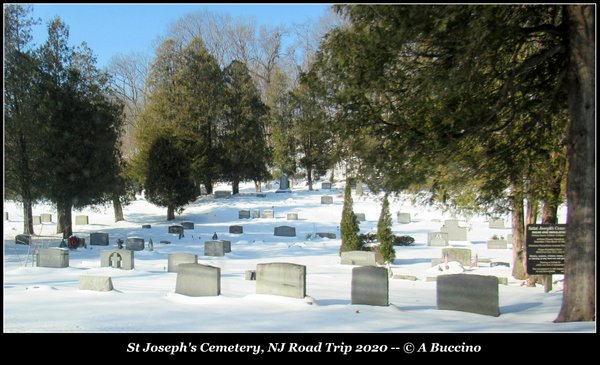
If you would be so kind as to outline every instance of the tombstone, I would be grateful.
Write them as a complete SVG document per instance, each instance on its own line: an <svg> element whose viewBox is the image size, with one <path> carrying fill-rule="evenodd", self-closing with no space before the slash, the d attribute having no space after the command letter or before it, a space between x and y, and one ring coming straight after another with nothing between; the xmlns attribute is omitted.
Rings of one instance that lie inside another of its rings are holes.
<svg viewBox="0 0 600 365"><path fill-rule="evenodd" d="M444 224L442 224L448 228L457 228L459 227L457 219L451 219L449 220L444 220Z"/></svg>
<svg viewBox="0 0 600 365"><path fill-rule="evenodd" d="M279 188L280 190L284 190L289 189L289 182L288 177L287 175L283 175L280 177L280 181Z"/></svg>
<svg viewBox="0 0 600 365"><path fill-rule="evenodd" d="M172 253L168 255L168 272L173 272L178 273L178 265L182 264L191 263L197 263L197 255L190 253Z"/></svg>
<svg viewBox="0 0 600 365"><path fill-rule="evenodd" d="M40 214L40 216L41 222L50 223L52 222L52 216L51 214L43 213L45 214Z"/></svg>
<svg viewBox="0 0 600 365"><path fill-rule="evenodd" d="M363 184L359 182L357 182L356 187L356 195L361 196L364 194L363 189Z"/></svg>
<svg viewBox="0 0 600 365"><path fill-rule="evenodd" d="M168 227L168 233L175 234L179 234L183 233L184 229L182 225L179 225L175 224Z"/></svg>
<svg viewBox="0 0 600 365"><path fill-rule="evenodd" d="M234 226L229 226L229 233L232 234L243 234L243 226L237 225L232 225Z"/></svg>
<svg viewBox="0 0 600 365"><path fill-rule="evenodd" d="M245 273L245 280L256 280L256 270L246 270Z"/></svg>
<svg viewBox="0 0 600 365"><path fill-rule="evenodd" d="M231 251L231 241L225 240L221 240L223 243L223 252L226 253L230 253Z"/></svg>
<svg viewBox="0 0 600 365"><path fill-rule="evenodd" d="M258 264L256 270L256 293L291 297L296 298L304 298L306 295L306 266L289 263L266 263L262 264Z"/></svg>
<svg viewBox="0 0 600 365"><path fill-rule="evenodd" d="M500 218L491 218L489 221L489 228L496 229L503 229L505 228L504 224L504 220Z"/></svg>
<svg viewBox="0 0 600 365"><path fill-rule="evenodd" d="M322 238L335 239L336 239L336 235L335 233L327 232L317 232L316 235Z"/></svg>
<svg viewBox="0 0 600 365"><path fill-rule="evenodd" d="M194 263L186 263L184 264L179 264L177 276L175 293L194 297L211 296L219 296L221 291L220 282L220 276L221 278L220 268L211 266Z"/></svg>
<svg viewBox="0 0 600 365"><path fill-rule="evenodd" d="M219 257L224 256L224 245L223 241L217 240L214 240L210 241L206 241L204 245L204 256L215 256Z"/></svg>
<svg viewBox="0 0 600 365"><path fill-rule="evenodd" d="M296 213L287 213L287 220L298 220L298 214Z"/></svg>
<svg viewBox="0 0 600 365"><path fill-rule="evenodd" d="M444 232L428 232L428 239L427 244L428 246L439 247L448 246L448 233Z"/></svg>
<svg viewBox="0 0 600 365"><path fill-rule="evenodd" d="M64 248L41 248L36 251L36 267L59 268L64 268L69 267L69 250Z"/></svg>
<svg viewBox="0 0 600 365"><path fill-rule="evenodd" d="M100 250L101 267L108 267L117 268L125 270L132 270L134 267L134 253L132 250L122 249L114 249L110 250Z"/></svg>
<svg viewBox="0 0 600 365"><path fill-rule="evenodd" d="M105 246L109 245L109 234L107 233L93 232L95 233L90 233L90 245L100 245Z"/></svg>
<svg viewBox="0 0 600 365"><path fill-rule="evenodd" d="M372 266L376 266L375 252L371 251L347 251L341 253L341 265L351 265Z"/></svg>
<svg viewBox="0 0 600 365"><path fill-rule="evenodd" d="M384 267L365 266L361 267L357 267L352 269L351 296L351 304L357 304L379 306L389 306L389 300L388 296L389 288L389 283L388 270Z"/></svg>
<svg viewBox="0 0 600 365"><path fill-rule="evenodd" d="M250 219L250 211L248 210L240 210L238 214L238 218L241 219Z"/></svg>
<svg viewBox="0 0 600 365"><path fill-rule="evenodd" d="M89 224L89 220L87 215L79 215L75 217L75 224L80 225L87 225Z"/></svg>
<svg viewBox="0 0 600 365"><path fill-rule="evenodd" d="M126 244L126 248L127 250L138 251L143 251L144 249L144 239L139 237L128 237L127 240Z"/></svg>
<svg viewBox="0 0 600 365"><path fill-rule="evenodd" d="M142 224L142 229L151 229L151 225L149 224L144 224L143 226Z"/></svg>
<svg viewBox="0 0 600 365"><path fill-rule="evenodd" d="M325 196L321 196L321 204L333 204L333 198L332 196L324 195Z"/></svg>
<svg viewBox="0 0 600 365"><path fill-rule="evenodd" d="M111 291L114 289L111 277L109 276L99 276L83 275L79 275L79 290L107 291Z"/></svg>
<svg viewBox="0 0 600 365"><path fill-rule="evenodd" d="M258 209L253 209L252 212L252 218L260 218L260 210Z"/></svg>
<svg viewBox="0 0 600 365"><path fill-rule="evenodd" d="M266 198L267 195L264 193L256 193L255 196L258 197L262 198Z"/></svg>
<svg viewBox="0 0 600 365"><path fill-rule="evenodd" d="M272 210L264 210L263 213L263 218L274 218L274 211Z"/></svg>
<svg viewBox="0 0 600 365"><path fill-rule="evenodd" d="M331 189L332 187L332 186L331 182L322 182L321 185L321 189Z"/></svg>
<svg viewBox="0 0 600 365"><path fill-rule="evenodd" d="M194 222L188 221L184 221L186 222L181 222L181 226L182 226L184 230L194 230Z"/></svg>
<svg viewBox="0 0 600 365"><path fill-rule="evenodd" d="M471 265L471 250L463 248L442 248L442 258L445 258L446 255L448 255L450 261L455 261L459 262L463 266L467 266L467 267Z"/></svg>
<svg viewBox="0 0 600 365"><path fill-rule="evenodd" d="M411 223L411 217L410 213L405 213L399 212L398 211L397 216L398 223L405 224L407 224Z"/></svg>
<svg viewBox="0 0 600 365"><path fill-rule="evenodd" d="M505 240L488 240L487 243L487 249L507 249L507 241Z"/></svg>
<svg viewBox="0 0 600 365"><path fill-rule="evenodd" d="M41 217L39 216L32 216L32 224L37 225L41 224Z"/></svg>
<svg viewBox="0 0 600 365"><path fill-rule="evenodd" d="M437 282L437 310L451 310L482 314L496 317L500 315L499 306L499 299L498 278L494 276L488 276L465 274L438 275Z"/></svg>
<svg viewBox="0 0 600 365"><path fill-rule="evenodd" d="M15 244L17 244L30 245L32 241L31 235L27 234L19 234L15 236Z"/></svg>
<svg viewBox="0 0 600 365"><path fill-rule="evenodd" d="M161 240L160 243L163 244L171 244L171 242L167 240Z"/></svg>
<svg viewBox="0 0 600 365"><path fill-rule="evenodd" d="M230 198L231 196L231 192L229 191L215 191L214 193L214 197L217 199L226 198Z"/></svg>
<svg viewBox="0 0 600 365"><path fill-rule="evenodd" d="M356 216L358 221L361 222L367 221L366 220L366 218L365 213L355 213Z"/></svg>
<svg viewBox="0 0 600 365"><path fill-rule="evenodd" d="M295 227L287 226L280 226L274 228L274 236L294 237L296 236L296 231Z"/></svg>
<svg viewBox="0 0 600 365"><path fill-rule="evenodd" d="M502 266L506 267L510 267L510 264L507 262L491 262L490 265L490 267Z"/></svg>
<svg viewBox="0 0 600 365"><path fill-rule="evenodd" d="M445 225L441 227L440 231L448 234L448 240L455 241L466 241L467 239L467 228L455 226L447 226ZM448 222L450 221L445 221Z"/></svg>

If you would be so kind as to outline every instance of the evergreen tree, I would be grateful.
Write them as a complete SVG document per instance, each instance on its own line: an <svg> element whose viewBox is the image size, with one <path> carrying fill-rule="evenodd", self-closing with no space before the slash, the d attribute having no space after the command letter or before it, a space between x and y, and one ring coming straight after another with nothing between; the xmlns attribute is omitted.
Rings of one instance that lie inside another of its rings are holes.
<svg viewBox="0 0 600 365"><path fill-rule="evenodd" d="M342 243L340 249L340 256L342 252L360 250L362 246L362 243L358 235L360 230L358 220L353 211L353 202L351 194L351 189L349 181L347 181L344 196L344 202L340 227L342 239Z"/></svg>
<svg viewBox="0 0 600 365"><path fill-rule="evenodd" d="M379 219L377 229L377 237L380 244L380 251L383 258L386 262L393 263L395 256L395 252L393 244L394 238L391 227L392 227L392 218L389 209L389 205L388 196L386 193L383 200L382 208Z"/></svg>
<svg viewBox="0 0 600 365"><path fill-rule="evenodd" d="M199 192L191 177L191 170L189 165L187 153L186 143L180 139L174 136L163 135L157 137L150 147L147 164L146 189L146 197L150 202L159 206L167 207L167 220L173 220L175 217L175 211L187 204L195 200Z"/></svg>

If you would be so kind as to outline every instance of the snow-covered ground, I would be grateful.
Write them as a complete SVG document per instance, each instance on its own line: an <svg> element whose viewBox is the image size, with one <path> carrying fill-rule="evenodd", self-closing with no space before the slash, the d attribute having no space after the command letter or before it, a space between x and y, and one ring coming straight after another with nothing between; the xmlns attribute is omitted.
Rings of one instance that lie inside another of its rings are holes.
<svg viewBox="0 0 600 365"><path fill-rule="evenodd" d="M470 248L480 261L477 268L465 268L467 273L507 277L508 285L499 285L501 315L497 317L436 309L436 283L426 279L446 272L431 267L431 258L441 258L441 247L427 247L427 232L439 231L444 219L453 218L432 208L411 205L408 199L391 200L394 234L414 236L415 245L407 247L396 247L396 259L392 267L393 274L415 276L418 280L389 279L389 307L350 305L352 265L340 265L339 251L340 241L339 226L343 201L341 185L334 184L334 189L309 192L304 185L295 187L292 193L277 194L274 189L266 191L266 197L255 197L252 183L241 187L241 194L227 200L205 196L188 206L174 222L193 221L196 229L186 231L182 239L167 233L166 209L152 205L141 197L124 208L126 221L115 223L112 207L94 207L72 213L89 215L90 225L74 225L74 232L89 241L89 232L105 232L110 235L110 247L116 247L115 240L135 236L154 241L154 251L135 251L135 269L130 271L100 267L100 251L105 246L90 246L70 251L70 267L59 269L33 267L28 259L28 246L15 244L14 237L23 230L22 207L11 201L4 201L4 210L10 215L4 226L4 332L387 332L595 332L595 322L553 324L561 305L562 287L559 276L552 292L545 294L542 287L528 288L510 276L511 269L503 266L490 267L489 261L512 262L511 250L488 250L485 242L495 234L505 236L511 229L489 229L486 217L474 217L460 223L468 227L468 242L450 241L452 247ZM189 297L174 293L177 274L167 272L167 255L176 252L198 253L198 263L221 267L221 295L217 297ZM256 281L245 280L245 271L255 269L257 263L286 262L307 265L307 298L301 299L255 294ZM366 222L361 223L361 232L375 231L381 207L378 197L366 193L363 197L354 196L354 212L366 214ZM81 274L111 276L115 290L108 292L77 290ZM232 243L232 252L223 257L203 257L203 244L215 233ZM240 209L274 209L276 218L238 219ZM57 237L55 222L35 225L36 235ZM296 227L297 237L277 237L273 235L274 226L289 225ZM36 205L33 214L50 213L56 223L56 211L51 205ZM411 213L411 224L398 224L395 216L398 211ZM307 238L313 232L334 232L339 239ZM244 225L244 234L228 234L229 225ZM334 205L320 205L320 198L324 193L334 197ZM59 238L40 239L42 245L59 246ZM290 212L297 212L300 220L288 221L285 215ZM142 224L152 224L152 229L141 229ZM221 186L214 190L230 190L229 186ZM160 244L159 240L170 240L172 244ZM504 216L506 227L510 226L509 218Z"/></svg>

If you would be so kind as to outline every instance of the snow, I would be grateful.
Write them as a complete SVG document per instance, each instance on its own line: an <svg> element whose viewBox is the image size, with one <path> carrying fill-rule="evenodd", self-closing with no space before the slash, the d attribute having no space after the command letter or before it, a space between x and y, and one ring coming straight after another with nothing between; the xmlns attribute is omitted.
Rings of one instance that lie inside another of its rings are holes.
<svg viewBox="0 0 600 365"><path fill-rule="evenodd" d="M389 269L395 274L416 276L417 280L389 279L389 307L350 305L351 265L341 265L338 253L340 244L339 225L343 201L341 183L326 192L334 197L334 205L320 205L320 198L325 192L308 191L303 181L297 181L292 193L275 193L275 189L266 191L266 198L254 196L252 184L240 185L240 195L225 199L202 196L173 221L166 221L166 209L149 204L142 196L124 208L125 221L115 223L112 207L92 207L72 213L89 215L90 225L74 225L75 234L86 238L89 247L70 251L70 268L55 269L25 266L29 246L15 244L13 238L23 230L22 206L11 201L4 201L4 210L9 213L9 221L4 221L4 332L355 332L595 332L595 322L553 324L560 308L562 297L561 276L554 275L556 283L552 292L545 294L542 287L528 288L511 277L511 269L503 266L490 267L489 261L512 262L511 250L487 250L486 241L496 234L505 236L511 229L490 229L485 216L458 217L468 228L468 242L451 241L451 246L468 248L479 257L479 267L463 267L455 261L431 267L431 258L441 258L441 247L427 247L427 232L439 231L444 219L455 218L430 207L412 206L407 198L391 201L394 234L414 236L416 244L396 247L396 259ZM459 272L507 277L508 285L499 285L501 315L497 317L436 309L436 282L427 278ZM168 253L185 252L198 254L198 263L221 267L221 295L217 297L188 297L174 292L177 273L166 273ZM245 281L245 271L255 269L257 263L286 262L307 265L307 298L301 299L255 294L256 281ZM154 240L154 251L135 251L135 269L130 271L101 267L99 253L106 246L89 246L89 235L92 231L109 233L110 247L116 248L116 240L137 237ZM380 210L380 197L366 193L362 197L354 196L354 211L365 213L367 221L360 224L361 232L375 231ZM107 293L78 289L79 275L111 276L115 289ZM215 231L220 239L231 240L232 252L223 257L203 257L203 243L211 238ZM45 246L57 247L60 241L54 222L35 225L36 234L45 236L35 240ZM238 219L238 211L244 209L274 209L276 218ZM193 220L196 229L186 230L183 238L167 233L168 225ZM275 237L273 228L282 225L295 226L297 237ZM56 211L51 205L40 204L34 207L34 215L49 212L56 223ZM412 221L409 225L396 223L397 211L410 212ZM307 238L316 232L334 232L339 239ZM244 233L239 235L227 233L229 225L243 225ZM297 212L300 220L287 221L286 213ZM152 229L141 229L142 224L151 224ZM214 190L230 190L224 184ZM169 240L172 244L160 244L160 240ZM508 217L504 217L506 225L511 226Z"/></svg>

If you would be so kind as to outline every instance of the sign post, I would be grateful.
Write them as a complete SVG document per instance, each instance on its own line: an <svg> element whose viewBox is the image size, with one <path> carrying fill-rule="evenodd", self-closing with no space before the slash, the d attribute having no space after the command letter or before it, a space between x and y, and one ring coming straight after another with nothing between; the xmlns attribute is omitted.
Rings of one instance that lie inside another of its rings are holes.
<svg viewBox="0 0 600 365"><path fill-rule="evenodd" d="M527 226L526 235L527 273L530 275L544 275L544 282L545 292L549 292L552 288L552 274L564 274L564 258L566 235L566 224L531 224Z"/></svg>

